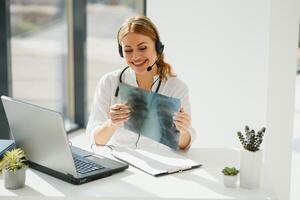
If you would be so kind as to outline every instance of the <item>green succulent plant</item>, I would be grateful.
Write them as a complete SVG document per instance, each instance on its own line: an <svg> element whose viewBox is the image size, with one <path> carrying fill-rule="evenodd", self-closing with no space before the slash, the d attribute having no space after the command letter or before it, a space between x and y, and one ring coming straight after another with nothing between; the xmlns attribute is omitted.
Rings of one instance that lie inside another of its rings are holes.
<svg viewBox="0 0 300 200"><path fill-rule="evenodd" d="M0 173L4 169L11 171L16 171L28 165L26 163L27 161L26 156L24 151L20 148L15 148L11 150L6 152L0 162Z"/></svg>
<svg viewBox="0 0 300 200"><path fill-rule="evenodd" d="M237 132L238 137L241 143L244 148L245 149L254 152L258 151L260 148L261 142L262 144L264 133L265 135L266 128L264 127L256 133L253 129L250 130L249 126L246 125L245 128L245 133Z"/></svg>
<svg viewBox="0 0 300 200"><path fill-rule="evenodd" d="M238 174L239 173L239 169L238 171L235 167L225 167L222 171L223 174L229 176L234 176Z"/></svg>

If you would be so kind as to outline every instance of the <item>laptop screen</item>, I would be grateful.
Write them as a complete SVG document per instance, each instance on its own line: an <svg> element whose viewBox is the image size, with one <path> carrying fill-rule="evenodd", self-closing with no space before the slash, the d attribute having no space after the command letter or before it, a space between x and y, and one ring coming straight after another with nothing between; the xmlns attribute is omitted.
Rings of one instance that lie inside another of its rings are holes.
<svg viewBox="0 0 300 200"><path fill-rule="evenodd" d="M71 174L76 177L77 175L72 155L67 138L62 117L59 113L44 108L19 101L8 97L3 96L1 97L9 124L11 133L18 147L23 148L26 153L29 160L35 163L66 174Z"/></svg>

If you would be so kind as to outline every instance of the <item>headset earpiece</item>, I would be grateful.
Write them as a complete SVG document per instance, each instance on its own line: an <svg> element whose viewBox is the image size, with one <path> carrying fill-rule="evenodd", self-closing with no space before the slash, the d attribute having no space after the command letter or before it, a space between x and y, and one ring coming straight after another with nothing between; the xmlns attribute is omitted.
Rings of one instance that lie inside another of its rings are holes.
<svg viewBox="0 0 300 200"><path fill-rule="evenodd" d="M122 46L119 44L118 43L118 47L119 55L123 58L124 57L123 54Z"/></svg>
<svg viewBox="0 0 300 200"><path fill-rule="evenodd" d="M163 53L164 47L164 46L160 40L158 39L156 43L156 49L157 53L161 55Z"/></svg>

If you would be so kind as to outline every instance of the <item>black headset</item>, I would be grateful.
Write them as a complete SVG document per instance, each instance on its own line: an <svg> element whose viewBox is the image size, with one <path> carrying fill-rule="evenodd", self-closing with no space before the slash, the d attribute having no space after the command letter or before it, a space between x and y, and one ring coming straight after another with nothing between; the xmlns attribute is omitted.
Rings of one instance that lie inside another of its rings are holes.
<svg viewBox="0 0 300 200"><path fill-rule="evenodd" d="M123 27L130 23L135 24L137 24L151 26L154 31L155 31L157 38L156 42L155 43L155 47L158 54L161 55L163 53L164 47L163 43L161 42L157 31L155 27L151 23L144 19L133 19L129 21L129 22L122 26L120 28L117 35L118 45L118 50L121 57L124 57L122 47L120 44L119 38L119 34Z"/></svg>

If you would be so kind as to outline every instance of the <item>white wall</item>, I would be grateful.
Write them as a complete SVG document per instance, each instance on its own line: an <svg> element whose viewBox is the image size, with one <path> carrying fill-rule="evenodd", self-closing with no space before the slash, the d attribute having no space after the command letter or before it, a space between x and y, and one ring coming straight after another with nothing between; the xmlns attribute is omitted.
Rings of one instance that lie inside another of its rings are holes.
<svg viewBox="0 0 300 200"><path fill-rule="evenodd" d="M198 132L198 138L194 145L199 147L241 147L235 133L247 124L256 129L267 126L267 136L264 143L265 147L266 162L273 185L279 198L285 200L289 198L290 154L292 133L294 86L296 67L296 60L297 30L299 23L299 13L295 11L300 7L297 0L282 1L278 0L201 0L147 0L147 14L156 24L161 34L161 39L165 46L166 59L173 65L178 74L189 86L192 109L193 124Z"/></svg>
<svg viewBox="0 0 300 200"><path fill-rule="evenodd" d="M297 58L298 35L299 27L300 4L299 0L272 0L270 6L271 11L270 16L269 67L268 97L267 110L267 123L269 135L266 138L266 146L265 159L267 167L269 171L271 182L275 183L274 188L278 195L279 199L289 199L291 166L291 154L294 113L294 105L295 85Z"/></svg>
<svg viewBox="0 0 300 200"><path fill-rule="evenodd" d="M254 128L259 128L265 125L265 112L267 96L268 48L269 14L268 1L257 0L251 1L229 0L225 1L217 0L166 0L162 1L156 0L148 0L147 5L147 14L157 25L161 34L161 39L165 46L166 59L173 65L179 77L183 79L189 86L192 106L192 114L193 124L198 132L198 138L194 146L233 146L240 147L236 132L243 129L246 124Z"/></svg>

